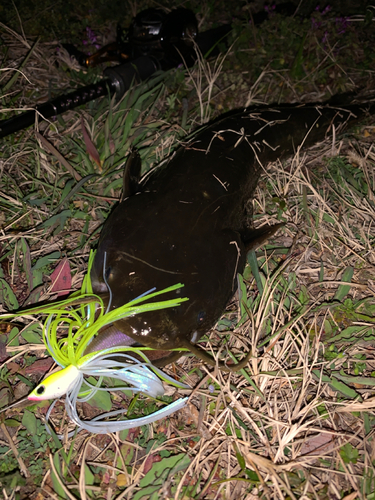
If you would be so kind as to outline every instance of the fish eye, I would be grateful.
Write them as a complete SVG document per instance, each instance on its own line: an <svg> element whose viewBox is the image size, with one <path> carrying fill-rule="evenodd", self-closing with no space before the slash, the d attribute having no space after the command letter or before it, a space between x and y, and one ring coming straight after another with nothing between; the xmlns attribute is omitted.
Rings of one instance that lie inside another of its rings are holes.
<svg viewBox="0 0 375 500"><path fill-rule="evenodd" d="M45 391L45 387L46 386L42 385L38 387L36 391L38 395L43 395L43 394Z"/></svg>
<svg viewBox="0 0 375 500"><path fill-rule="evenodd" d="M200 311L198 314L197 320L198 324L201 324L204 320L206 316L206 312L204 311Z"/></svg>

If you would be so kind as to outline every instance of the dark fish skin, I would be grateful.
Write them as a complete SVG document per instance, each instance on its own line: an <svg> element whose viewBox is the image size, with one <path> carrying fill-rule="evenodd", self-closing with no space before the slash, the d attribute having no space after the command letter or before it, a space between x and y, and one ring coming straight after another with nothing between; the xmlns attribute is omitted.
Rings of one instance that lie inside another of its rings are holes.
<svg viewBox="0 0 375 500"><path fill-rule="evenodd" d="M139 191L120 202L106 222L102 231L91 275L94 292L107 298L103 275L104 256L106 252L106 278L113 295L111 308L117 308L153 287L159 290L180 282L184 284L183 288L162 297L163 300L177 296L189 297L188 301L175 308L141 314L114 323L116 328L139 344L163 351L157 365L162 366L182 354L168 353L170 349L186 348L212 364L212 360L194 345L218 320L237 287L236 275L244 270L247 250L258 245L275 231L271 227L256 231L251 228L251 213L248 208L260 175L268 163L291 155L301 146L308 147L326 138L334 125L337 133L348 123L354 122L373 109L365 105L348 105L343 109L326 106L288 106L232 112L197 132L189 142L179 148L166 164L152 171L139 186L132 180L132 187L124 186L127 193ZM108 332L101 332L87 350L93 353L104 339L106 345L117 345L118 338ZM238 369L246 364L246 358L242 363L232 366Z"/></svg>

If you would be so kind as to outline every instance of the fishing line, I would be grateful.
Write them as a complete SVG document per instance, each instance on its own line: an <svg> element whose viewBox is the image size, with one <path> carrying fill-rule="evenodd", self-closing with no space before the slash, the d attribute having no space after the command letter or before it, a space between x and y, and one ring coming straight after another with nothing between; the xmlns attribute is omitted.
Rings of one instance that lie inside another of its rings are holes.
<svg viewBox="0 0 375 500"><path fill-rule="evenodd" d="M112 291L108 283L105 274L106 276L106 268L107 252L104 252L103 269L103 279L108 289L109 293L109 300L107 308L105 314L107 314L110 310L113 296Z"/></svg>

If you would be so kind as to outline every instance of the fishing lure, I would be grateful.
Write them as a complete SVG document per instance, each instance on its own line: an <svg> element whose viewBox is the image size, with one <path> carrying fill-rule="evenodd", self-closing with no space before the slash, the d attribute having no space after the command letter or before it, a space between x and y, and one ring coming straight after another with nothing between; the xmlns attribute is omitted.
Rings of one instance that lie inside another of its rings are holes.
<svg viewBox="0 0 375 500"><path fill-rule="evenodd" d="M177 306L189 299L183 298L153 302L148 300L182 287L180 283L160 291L150 290L125 305L110 311L105 309L102 299L93 294L90 273L95 252L91 252L87 272L80 291L73 294L70 298L56 303L24 310L23 314L47 314L43 330L43 339L47 350L54 360L62 369L49 376L31 392L27 399L34 401L59 398L64 395L67 413L71 420L81 429L94 433L108 433L144 425L165 417L185 406L188 398L182 398L145 417L123 420L107 420L127 412L126 408L103 414L89 421L85 421L80 418L77 411L77 402L87 402L99 391L129 391L135 394L141 393L156 399L164 394L163 382L185 389L190 387L171 378L150 362L146 353L151 348L125 347L113 347L85 354L86 349L98 332L115 321L141 313ZM103 387L103 381L118 380L124 384L115 383ZM67 328L67 335L59 339L57 332ZM53 408L55 401L51 406L47 414L47 421ZM2 317L16 317L18 314L8 314ZM92 383L90 377L95 377L96 383Z"/></svg>

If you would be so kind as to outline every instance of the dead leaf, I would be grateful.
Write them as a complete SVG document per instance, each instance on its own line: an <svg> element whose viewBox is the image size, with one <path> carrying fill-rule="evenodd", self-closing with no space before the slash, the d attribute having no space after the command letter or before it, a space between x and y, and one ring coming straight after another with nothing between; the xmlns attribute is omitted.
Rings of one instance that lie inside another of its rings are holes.
<svg viewBox="0 0 375 500"><path fill-rule="evenodd" d="M119 474L117 478L117 479L116 483L117 487L123 487L127 486L128 482L127 483L127 478L125 474Z"/></svg>
<svg viewBox="0 0 375 500"><path fill-rule="evenodd" d="M358 498L359 498L358 492L353 492L347 495L348 496L343 497L343 500L354 500Z"/></svg>
<svg viewBox="0 0 375 500"><path fill-rule="evenodd" d="M335 445L332 434L328 433L320 433L307 439L306 439L302 446L300 451L301 455L310 454L314 452L316 454L320 453L324 450L325 454L331 447L332 449Z"/></svg>
<svg viewBox="0 0 375 500"><path fill-rule="evenodd" d="M7 367L8 369L12 374L21 371L21 368L19 364L11 361L12 362L7 363Z"/></svg>
<svg viewBox="0 0 375 500"><path fill-rule="evenodd" d="M41 375L47 373L51 368L54 363L53 359L49 357L41 359L40 359L36 361L31 365L25 368L23 371L24 374L27 375L35 374L36 373Z"/></svg>
<svg viewBox="0 0 375 500"><path fill-rule="evenodd" d="M71 271L69 262L67 258L64 258L59 264L53 272L50 277L52 281L52 285L50 291L50 292L55 293L57 292L58 297L67 295L70 291L72 284Z"/></svg>
<svg viewBox="0 0 375 500"><path fill-rule="evenodd" d="M35 135L43 147L48 151L55 156L58 161L63 165L74 178L77 181L81 180L81 175L76 171L59 151L43 136L39 132L35 131Z"/></svg>
<svg viewBox="0 0 375 500"><path fill-rule="evenodd" d="M146 459L144 463L143 470L143 474L146 474L151 470L153 463L159 462L163 459L162 458L159 454L150 454Z"/></svg>
<svg viewBox="0 0 375 500"><path fill-rule="evenodd" d="M3 362L8 356L6 347L6 343L1 340L0 341L0 362Z"/></svg>

